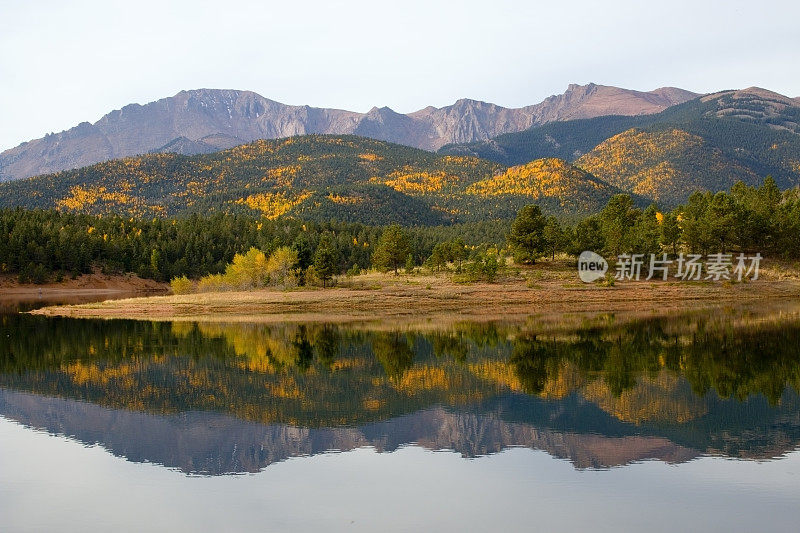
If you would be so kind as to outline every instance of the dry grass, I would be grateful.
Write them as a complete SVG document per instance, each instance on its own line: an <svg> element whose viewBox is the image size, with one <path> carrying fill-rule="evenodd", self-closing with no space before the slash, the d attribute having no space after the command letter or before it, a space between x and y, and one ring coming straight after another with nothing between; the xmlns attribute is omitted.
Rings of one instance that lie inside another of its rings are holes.
<svg viewBox="0 0 800 533"><path fill-rule="evenodd" d="M495 283L457 284L444 274L397 276L372 273L354 277L342 277L335 289L319 289L265 290L147 297L44 308L33 312L44 315L95 318L119 318L179 321L313 322L360 323L375 321L422 325L435 322L518 320L537 314L588 312L632 312L643 313L711 307L726 303L769 302L800 299L800 279L788 269L767 270L760 280L747 283L683 282L624 282L611 287L579 283L574 271L566 265L546 263L529 268L512 270Z"/></svg>

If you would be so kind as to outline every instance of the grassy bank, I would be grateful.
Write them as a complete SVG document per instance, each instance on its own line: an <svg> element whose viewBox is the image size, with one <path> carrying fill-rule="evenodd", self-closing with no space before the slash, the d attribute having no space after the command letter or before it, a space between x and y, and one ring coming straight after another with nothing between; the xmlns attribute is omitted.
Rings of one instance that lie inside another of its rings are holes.
<svg viewBox="0 0 800 533"><path fill-rule="evenodd" d="M748 283L661 281L618 282L612 286L580 283L573 268L561 263L542 263L534 267L509 272L494 282L459 283L456 275L435 273L402 275L371 273L338 279L336 287L327 289L313 288L278 289L143 297L79 305L48 307L34 312L41 315L92 318L121 318L170 321L279 322L359 322L383 320L422 324L433 321L521 319L533 314L592 312L646 312L716 306L723 303L769 302L779 300L800 299L800 278L795 271L776 265L765 267L759 280Z"/></svg>

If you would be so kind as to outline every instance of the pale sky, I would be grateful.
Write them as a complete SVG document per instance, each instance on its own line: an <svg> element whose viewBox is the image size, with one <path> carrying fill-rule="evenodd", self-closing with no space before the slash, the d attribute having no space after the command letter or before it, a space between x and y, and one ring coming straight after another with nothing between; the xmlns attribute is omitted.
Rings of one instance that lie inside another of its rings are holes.
<svg viewBox="0 0 800 533"><path fill-rule="evenodd" d="M93 122L106 113L130 103L146 103L191 88L249 89L279 102L366 111L377 104L407 113L429 105L443 106L465 97L517 108L563 92L569 83L598 83L642 90L674 85L701 93L757 85L794 97L800 96L800 3L795 0L730 1L676 0L660 3L613 0L577 0L554 2L497 0L449 2L406 0L397 2L300 0L279 2L225 1L0 0L0 150L86 121Z"/></svg>

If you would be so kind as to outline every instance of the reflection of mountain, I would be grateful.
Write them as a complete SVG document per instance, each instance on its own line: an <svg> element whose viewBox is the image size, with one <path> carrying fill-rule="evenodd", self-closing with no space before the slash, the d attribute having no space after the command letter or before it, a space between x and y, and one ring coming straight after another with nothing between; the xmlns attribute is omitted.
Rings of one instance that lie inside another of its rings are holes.
<svg viewBox="0 0 800 533"><path fill-rule="evenodd" d="M697 424L667 427L659 425L632 426L616 419L576 395L555 402L514 394L505 395L468 411L434 407L387 420L355 427L309 428L251 422L220 413L198 411L161 415L102 407L90 403L2 389L0 393L0 415L28 426L71 437L86 444L98 444L114 454L136 462L152 462L190 473L216 474L258 471L273 463L292 457L371 446L380 451L392 451L404 445L416 444L432 450L452 450L468 458L496 453L512 446L544 450L552 456L569 460L577 468L607 468L650 459L681 463L708 452L757 459L776 458L795 448L800 440L800 414L796 411L797 395L786 393L787 410L768 406L761 398L732 406L723 404L709 418Z"/></svg>
<svg viewBox="0 0 800 533"><path fill-rule="evenodd" d="M89 403L0 389L0 414L27 426L65 435L89 445L98 444L114 454L135 462L150 462L192 473L211 474L257 472L272 463L292 457L371 446L380 451L390 451L412 443L434 450L453 450L469 458L498 452L513 446L544 450L553 456L570 460L578 468L606 468L648 459L680 462L697 457L697 451L675 444L664 438L645 436L606 436L537 429L532 425L504 421L494 414L460 413L438 407L363 427L314 429L246 422L230 416L196 411L174 415L155 415L101 407Z"/></svg>
<svg viewBox="0 0 800 533"><path fill-rule="evenodd" d="M84 442L99 442L118 455L166 464L190 472L252 471L285 457L366 446L388 451L412 442L434 449L453 449L466 456L494 453L512 445L536 448L570 460L578 467L606 467L648 458L679 461L699 453L717 453L732 457L769 459L783 454L800 444L800 324L792 313L731 313L682 314L648 318L582 317L557 323L499 324L465 324L429 333L348 329L329 325L189 324L54 319L17 315L0 316L0 413L29 425L74 436Z"/></svg>

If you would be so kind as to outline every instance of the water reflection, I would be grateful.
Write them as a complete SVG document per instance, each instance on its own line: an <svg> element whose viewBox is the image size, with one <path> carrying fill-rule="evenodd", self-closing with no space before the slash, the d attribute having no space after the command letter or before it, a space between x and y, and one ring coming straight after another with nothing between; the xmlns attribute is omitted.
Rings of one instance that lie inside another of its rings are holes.
<svg viewBox="0 0 800 533"><path fill-rule="evenodd" d="M154 462L190 473L217 474L256 471L288 457L369 446L387 452L412 442L433 450L450 449L470 458L517 446L539 449L572 462L576 468L606 468L649 459L678 463L706 454L761 460L776 458L798 447L800 434L800 319L793 309L757 313L735 310L643 317L587 316L532 318L527 324L465 324L438 331L344 328L331 325L286 325L163 323L53 319L23 315L0 315L0 415L26 425L97 444L128 460Z"/></svg>

